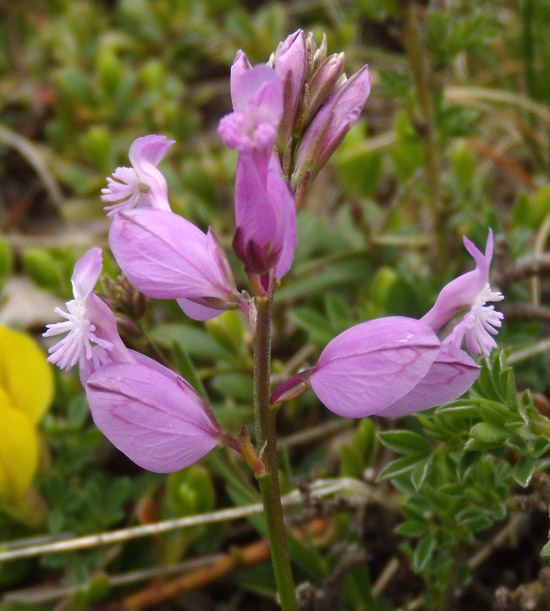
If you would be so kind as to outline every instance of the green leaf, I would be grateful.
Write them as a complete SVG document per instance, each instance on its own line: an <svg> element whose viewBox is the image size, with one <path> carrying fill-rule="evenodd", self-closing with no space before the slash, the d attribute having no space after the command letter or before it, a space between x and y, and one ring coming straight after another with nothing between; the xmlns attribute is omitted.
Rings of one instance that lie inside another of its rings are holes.
<svg viewBox="0 0 550 611"><path fill-rule="evenodd" d="M476 440L486 444L501 444L509 435L507 430L495 425L486 422L482 422L473 426L469 434Z"/></svg>
<svg viewBox="0 0 550 611"><path fill-rule="evenodd" d="M187 352L177 343L173 343L173 349L177 364L178 370L182 377L189 382L194 389L206 399L208 398L205 388Z"/></svg>
<svg viewBox="0 0 550 611"><path fill-rule="evenodd" d="M239 357L244 349L244 332L241 320L238 314L233 311L227 311L214 319L210 320L206 323L210 335L229 353Z"/></svg>
<svg viewBox="0 0 550 611"><path fill-rule="evenodd" d="M422 522L416 521L406 521L397 527L394 532L400 535L410 537L421 537L429 533L430 527L427 521Z"/></svg>
<svg viewBox="0 0 550 611"><path fill-rule="evenodd" d="M542 557L545 559L550 559L550 541L545 544L540 553L541 557Z"/></svg>
<svg viewBox="0 0 550 611"><path fill-rule="evenodd" d="M368 418L363 418L359 423L355 431L352 441L352 445L361 455L364 467L370 465L374 460L379 448L379 443L376 434L377 428L373 421Z"/></svg>
<svg viewBox="0 0 550 611"><path fill-rule="evenodd" d="M417 433L407 430L395 430L393 431L379 432L377 435L382 444L396 452L409 456L425 456L430 455L433 449L432 445L423 437Z"/></svg>
<svg viewBox="0 0 550 611"><path fill-rule="evenodd" d="M497 426L504 426L510 419L513 415L503 403L483 399L478 402L479 412L483 420Z"/></svg>
<svg viewBox="0 0 550 611"><path fill-rule="evenodd" d="M535 458L538 458L544 454L550 447L550 439L545 436L541 435L535 439L533 444L532 453Z"/></svg>
<svg viewBox="0 0 550 611"><path fill-rule="evenodd" d="M344 476L356 478L360 478L363 470L363 461L360 452L355 447L345 444L341 444L340 448L341 460L341 475Z"/></svg>
<svg viewBox="0 0 550 611"><path fill-rule="evenodd" d="M181 345L182 349L187 352L190 356L199 357L216 360L226 358L227 354L220 344L217 342L203 330L193 326L185 324L164 324L156 327L151 331L150 335L153 341L163 347L172 348L175 342Z"/></svg>
<svg viewBox="0 0 550 611"><path fill-rule="evenodd" d="M341 298L331 293L328 293L325 298L325 308L332 326L333 328L337 329L341 328L344 329L352 325L354 321L350 315L350 310L348 304Z"/></svg>
<svg viewBox="0 0 550 611"><path fill-rule="evenodd" d="M325 345L333 339L335 334L326 318L314 310L307 308L297 308L292 311L292 315L299 327L308 332L311 341L319 345Z"/></svg>
<svg viewBox="0 0 550 611"><path fill-rule="evenodd" d="M514 468L514 474L513 476L515 481L524 488L528 486L530 482L535 469L535 459L531 455L527 455L521 457L516 464Z"/></svg>
<svg viewBox="0 0 550 611"><path fill-rule="evenodd" d="M434 536L428 535L420 541L413 554L412 567L416 573L420 573L429 563L436 547L436 540Z"/></svg>
<svg viewBox="0 0 550 611"><path fill-rule="evenodd" d="M253 383L252 376L247 373L235 372L225 373L214 376L211 381L212 386L216 391L225 396L233 397L246 403L252 404L253 394Z"/></svg>
<svg viewBox="0 0 550 611"><path fill-rule="evenodd" d="M390 479L411 471L419 462L423 460L422 456L417 455L415 456L405 456L389 463L380 473L377 478L377 481L382 481Z"/></svg>
<svg viewBox="0 0 550 611"><path fill-rule="evenodd" d="M419 490L422 486L430 470L433 460L434 456L433 454L423 461L419 462L414 468L412 472L412 481L416 489Z"/></svg>

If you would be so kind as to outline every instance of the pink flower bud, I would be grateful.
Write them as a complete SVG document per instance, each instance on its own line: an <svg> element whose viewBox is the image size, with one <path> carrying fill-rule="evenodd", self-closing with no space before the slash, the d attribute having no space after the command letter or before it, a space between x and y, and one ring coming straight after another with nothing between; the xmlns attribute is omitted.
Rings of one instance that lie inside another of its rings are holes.
<svg viewBox="0 0 550 611"><path fill-rule="evenodd" d="M321 105L334 90L343 72L344 62L344 53L338 53L328 57L313 75L309 83L309 102L307 111L306 124L310 122Z"/></svg>
<svg viewBox="0 0 550 611"><path fill-rule="evenodd" d="M278 132L278 148L281 153L285 152L291 135L304 84L306 69L306 45L303 30L298 30L289 36L280 44L273 58L273 68L281 80L283 91L283 113Z"/></svg>
<svg viewBox="0 0 550 611"><path fill-rule="evenodd" d="M225 434L219 426L210 408L198 393L182 378L167 370L170 375L164 374L162 366L152 367L137 363L112 363L101 368L89 377L86 384L86 395L95 424L114 445L142 468L161 473L177 471L197 461L225 440Z"/></svg>
<svg viewBox="0 0 550 611"><path fill-rule="evenodd" d="M296 207L294 198L287 182L283 180L280 163L273 153L269 158L266 177L261 175L261 170L252 155L240 155L237 167L235 191L235 216L237 229L233 241L233 246L236 254L251 271L261 275L274 268L276 278L282 278L288 271L292 263L297 242L296 223Z"/></svg>
<svg viewBox="0 0 550 611"><path fill-rule="evenodd" d="M297 150L295 168L291 183L294 189L298 185L303 177L309 172L311 180L322 168L357 120L362 110L370 92L370 74L366 65L361 70L343 83L337 89L324 103L313 118L303 137Z"/></svg>

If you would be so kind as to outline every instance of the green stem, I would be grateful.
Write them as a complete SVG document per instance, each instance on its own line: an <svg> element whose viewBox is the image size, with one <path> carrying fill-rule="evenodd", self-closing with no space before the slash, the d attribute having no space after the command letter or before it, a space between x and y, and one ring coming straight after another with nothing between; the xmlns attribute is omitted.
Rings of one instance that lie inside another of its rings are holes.
<svg viewBox="0 0 550 611"><path fill-rule="evenodd" d="M437 269L440 273L444 272L447 266L448 253L447 248L447 239L445 235L446 212L441 199L440 178L440 170L438 160L436 127L434 109L433 93L431 89L427 62L425 56L425 50L421 40L414 0L409 0L404 11L404 29L405 45L415 83L421 114L421 124L417 126L417 131L422 138L428 197L432 215L432 229L434 236Z"/></svg>
<svg viewBox="0 0 550 611"><path fill-rule="evenodd" d="M254 344L254 403L257 449L265 466L265 472L259 475L258 479L263 505L272 562L283 611L297 611L296 597L287 543L279 485L276 437L276 414L270 403L271 345L272 296L256 297L257 314Z"/></svg>

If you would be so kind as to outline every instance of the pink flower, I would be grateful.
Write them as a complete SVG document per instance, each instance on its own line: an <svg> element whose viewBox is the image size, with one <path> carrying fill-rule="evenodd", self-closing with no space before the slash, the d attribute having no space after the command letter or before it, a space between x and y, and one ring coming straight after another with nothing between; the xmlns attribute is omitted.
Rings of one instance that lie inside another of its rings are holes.
<svg viewBox="0 0 550 611"><path fill-rule="evenodd" d="M219 124L218 131L223 142L230 148L236 150L241 154L252 154L261 168L265 168L272 150L278 127L282 117L283 109L283 92L280 79L272 69L265 65L248 68L248 61L242 52L238 52L231 71L231 94L234 111L222 118Z"/></svg>
<svg viewBox="0 0 550 611"><path fill-rule="evenodd" d="M108 216L112 217L118 212L138 207L149 206L170 211L168 200L166 180L163 175L156 167L174 141L166 140L166 136L154 135L150 135L138 138L130 146L129 156L132 167L118 167L111 177L107 178L108 186L102 189L102 201L112 204L105 207L108 212Z"/></svg>
<svg viewBox="0 0 550 611"><path fill-rule="evenodd" d="M48 361L68 371L78 363L82 377L86 377L93 371L105 364L114 360L133 360L119 335L113 312L93 291L102 270L102 256L100 248L92 248L76 263L72 278L74 299L66 303L67 312L55 307L55 312L66 320L62 322L48 324L44 337L50 337L66 333L65 337L49 349Z"/></svg>
<svg viewBox="0 0 550 611"><path fill-rule="evenodd" d="M429 327L414 319L403 317L386 317L365 322L354 326L340 334L325 347L316 366L308 374L308 382L315 393L326 407L341 416L355 418L377 414L415 388L428 372L440 350L440 341Z"/></svg>
<svg viewBox="0 0 550 611"><path fill-rule="evenodd" d="M195 390L183 379L160 365L153 367L138 363L112 363L101 368L88 378L86 385L86 394L94 423L113 444L133 461L144 469L161 473L177 471L197 461L217 446L230 441L217 422L209 406Z"/></svg>
<svg viewBox="0 0 550 611"><path fill-rule="evenodd" d="M355 325L334 338L324 349L316 366L298 374L281 385L272 396L272 402L289 398L300 393L306 386L310 386L327 408L342 416L356 418L377 415L388 417L399 417L455 400L470 388L479 375L480 368L461 347L463 340L472 354L488 354L496 345L494 338L503 316L486 302L502 300L502 295L492 290L487 281L492 256L493 242L492 231L489 231L485 252L481 253L468 239L464 239L465 246L476 262L476 268L452 281L442 289L433 308L420 320L404 317L386 317ZM442 342L435 333L456 314L465 308L469 311Z"/></svg>
<svg viewBox="0 0 550 611"><path fill-rule="evenodd" d="M205 320L218 315L226 310L241 307L246 313L248 309L243 298L237 292L233 276L226 255L211 230L206 234L186 219L169 211L145 208L120 213L115 216L109 234L109 243L117 262L130 281L138 290L151 297L163 299L176 299L186 314L197 320Z"/></svg>
<svg viewBox="0 0 550 611"><path fill-rule="evenodd" d="M468 350L473 354L483 354L487 356L496 345L494 338L502 324L503 314L495 310L493 305L487 303L501 301L504 297L500 292L492 290L489 284L489 271L493 254L493 233L490 228L486 244L485 253L481 252L468 238L464 237L464 246L474 259L476 263L475 269L460 276L447 284L441 291L434 305L421 321L437 331L460 311L469 308L468 312L462 321L456 325L452 332L446 340L447 344L458 350L465 339Z"/></svg>

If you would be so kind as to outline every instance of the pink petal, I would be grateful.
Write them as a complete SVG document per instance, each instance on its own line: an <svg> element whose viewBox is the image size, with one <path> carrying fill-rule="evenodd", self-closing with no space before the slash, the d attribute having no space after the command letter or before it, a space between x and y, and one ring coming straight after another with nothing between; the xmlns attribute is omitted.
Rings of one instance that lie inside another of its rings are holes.
<svg viewBox="0 0 550 611"><path fill-rule="evenodd" d="M481 368L463 350L449 352L443 346L425 377L407 394L377 414L389 418L396 418L450 402L458 398L468 390L479 376Z"/></svg>
<svg viewBox="0 0 550 611"><path fill-rule="evenodd" d="M180 298L176 301L183 311L190 319L201 321L209 320L219 315L225 311L225 309L219 309L206 306L184 298Z"/></svg>
<svg viewBox="0 0 550 611"><path fill-rule="evenodd" d="M78 300L85 300L88 295L92 292L98 280L102 270L102 250L98 246L87 251L85 255L76 262L72 277L72 284L74 297Z"/></svg>
<svg viewBox="0 0 550 611"><path fill-rule="evenodd" d="M231 68L231 73L230 80L232 103L235 108L235 97L238 97L238 90L234 90L242 75L247 71L253 69L246 55L242 50L238 50L234 61Z"/></svg>
<svg viewBox="0 0 550 611"><path fill-rule="evenodd" d="M279 78L272 69L265 65L261 65L248 70L242 71L231 84L232 99L235 110L240 111L254 119L254 124L265 122L277 125L281 119L283 107L283 97L282 86Z"/></svg>
<svg viewBox="0 0 550 611"><path fill-rule="evenodd" d="M442 327L456 314L461 310L471 307L480 293L488 282L489 268L491 263L493 246L493 232L489 229L485 255L478 250L469 239L464 238L464 245L476 262L476 268L459 276L444 286L438 296L434 305L421 319L426 324L436 331Z"/></svg>
<svg viewBox="0 0 550 611"><path fill-rule="evenodd" d="M109 234L109 242L116 260L130 281L143 293L152 297L168 299L175 298L200 298L209 297L224 300L230 299L234 290L220 268L218 260L213 257L209 248L207 237L200 229L185 219L171 212L149 208L142 208L121 213L114 218ZM219 257L226 256L220 252Z"/></svg>
<svg viewBox="0 0 550 611"><path fill-rule="evenodd" d="M142 468L161 473L177 471L197 461L219 444L221 429L212 422L203 406L204 401L197 393L180 381L164 375L155 369L141 364L123 363L113 363L98 370L87 381L86 394L95 424L115 446Z"/></svg>
<svg viewBox="0 0 550 611"><path fill-rule="evenodd" d="M162 160L168 150L175 141L166 139L166 136L160 135L149 135L137 138L130 147L129 156L130 161L133 167L139 168L142 163L146 162L155 166Z"/></svg>
<svg viewBox="0 0 550 611"><path fill-rule="evenodd" d="M377 319L365 322L350 328L331 341L322 352L318 362L308 379L314 391L327 408L344 417L359 418L378 413L412 390L427 374L440 349L440 342L433 331L416 319L395 316Z"/></svg>

